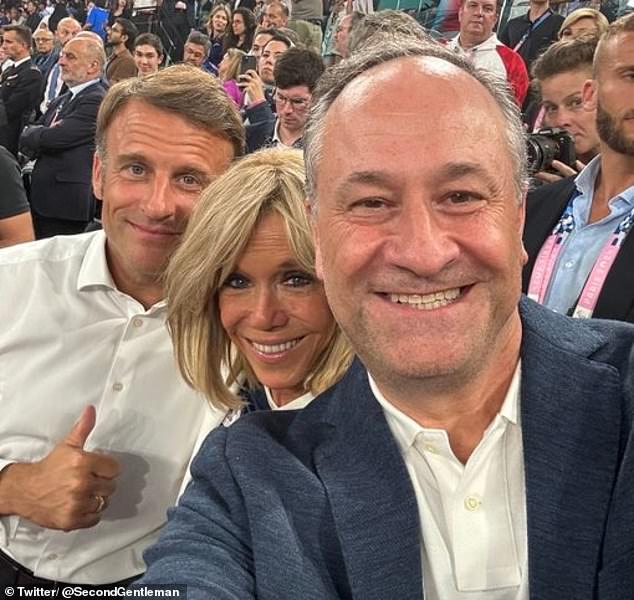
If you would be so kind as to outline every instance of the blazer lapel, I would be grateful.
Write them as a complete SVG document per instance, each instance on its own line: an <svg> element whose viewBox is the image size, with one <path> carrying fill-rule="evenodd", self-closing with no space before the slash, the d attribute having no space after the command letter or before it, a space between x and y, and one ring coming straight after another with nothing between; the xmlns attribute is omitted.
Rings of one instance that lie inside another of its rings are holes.
<svg viewBox="0 0 634 600"><path fill-rule="evenodd" d="M380 406L370 390L365 369L357 360L338 389L325 416L334 427L333 436L318 448L315 458L317 471L326 488L342 550L353 597L358 600L382 600L396 597L400 600L419 600L423 597L420 555L420 527L416 500L409 476L397 445L390 431Z"/></svg>
<svg viewBox="0 0 634 600"><path fill-rule="evenodd" d="M607 318L619 320L630 320L634 319L632 312L634 301L634 270L632 266L634 262L634 233L630 232L619 252L616 259L611 268L602 288L593 316L597 318Z"/></svg>
<svg viewBox="0 0 634 600"><path fill-rule="evenodd" d="M530 598L592 598L603 533L619 452L621 386L611 368L586 359L604 343L602 338L570 319L568 328L562 329L561 317L523 301L524 333L522 352L522 383L521 410L526 479ZM575 558L574 563L569 560L572 552ZM556 331L557 338L548 339Z"/></svg>

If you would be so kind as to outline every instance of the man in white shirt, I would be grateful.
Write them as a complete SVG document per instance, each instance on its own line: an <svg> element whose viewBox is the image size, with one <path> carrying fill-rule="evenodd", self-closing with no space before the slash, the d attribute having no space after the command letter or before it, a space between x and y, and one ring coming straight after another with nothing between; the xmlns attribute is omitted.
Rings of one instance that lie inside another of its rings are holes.
<svg viewBox="0 0 634 600"><path fill-rule="evenodd" d="M487 69L506 79L513 90L519 106L523 103L527 93L529 84L529 76L524 62L519 54L499 41L493 30L497 21L497 0L462 0L458 14L460 29L458 35L447 43L450 48L465 55L478 67Z"/></svg>
<svg viewBox="0 0 634 600"><path fill-rule="evenodd" d="M43 115L47 109L49 104L61 93L64 83L60 76L61 69L57 59L55 63L49 70L44 88L44 93L40 105L40 111ZM81 25L77 20L72 17L66 17L61 19L55 32L55 38L56 48L54 51L58 57L62 47L71 39L82 31Z"/></svg>
<svg viewBox="0 0 634 600"><path fill-rule="evenodd" d="M526 256L521 239L526 188L525 141L518 109L502 81L439 45L410 38L383 41L325 71L314 93L312 114L304 137L308 196L316 242L316 266L333 313L359 358L342 380L300 412L248 414L229 427L211 432L192 466L192 480L157 544L145 553L149 568L142 582L187 584L189 600L278 600L348 598L368 600L560 600L564 598L631 598L634 581L632 411L634 404L631 359L634 330L625 324L571 320L520 297L520 275Z"/></svg>
<svg viewBox="0 0 634 600"><path fill-rule="evenodd" d="M162 273L186 226L189 215L203 188L242 151L244 133L239 115L216 82L198 69L180 65L116 86L103 101L97 126L93 181L96 196L103 201L103 232L55 238L4 250L0 254L0 408L0 578L2 586L20 586L55 589L70 583L113 587L143 572L142 550L157 537L168 507L174 504L199 434L223 418L187 387L177 372L165 323L166 307L163 297Z"/></svg>

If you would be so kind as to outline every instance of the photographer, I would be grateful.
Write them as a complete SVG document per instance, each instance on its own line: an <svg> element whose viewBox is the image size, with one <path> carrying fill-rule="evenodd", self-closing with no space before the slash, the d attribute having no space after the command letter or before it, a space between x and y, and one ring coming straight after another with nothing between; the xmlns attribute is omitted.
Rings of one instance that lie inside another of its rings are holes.
<svg viewBox="0 0 634 600"><path fill-rule="evenodd" d="M529 259L523 274L523 288L529 297L558 312L581 318L607 318L634 322L634 281L631 276L634 257L634 237L629 235L634 215L634 134L631 128L634 115L634 87L630 78L624 75L624 64L629 65L634 49L634 13L614 22L598 45L594 60L593 79L583 85L583 109L589 111L595 111L600 153L577 175L540 188L528 194L524 240Z"/></svg>
<svg viewBox="0 0 634 600"><path fill-rule="evenodd" d="M543 113L543 126L565 129L573 137L576 160L574 167L557 160L551 162L552 172L541 171L535 174L536 178L549 183L577 174L599 152L599 139L595 123L596 111L584 109L582 96L584 83L592 77L592 63L598 40L595 36L590 36L558 42L549 47L547 51L539 57L533 66L534 85L540 93Z"/></svg>

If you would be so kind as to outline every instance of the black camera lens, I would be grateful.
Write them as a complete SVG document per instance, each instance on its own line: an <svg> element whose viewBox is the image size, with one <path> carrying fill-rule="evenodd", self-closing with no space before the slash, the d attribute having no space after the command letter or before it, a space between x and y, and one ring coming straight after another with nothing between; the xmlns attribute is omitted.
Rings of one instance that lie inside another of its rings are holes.
<svg viewBox="0 0 634 600"><path fill-rule="evenodd" d="M527 141L528 169L530 174L542 171L547 170L560 153L559 144L552 138L537 134L529 137Z"/></svg>

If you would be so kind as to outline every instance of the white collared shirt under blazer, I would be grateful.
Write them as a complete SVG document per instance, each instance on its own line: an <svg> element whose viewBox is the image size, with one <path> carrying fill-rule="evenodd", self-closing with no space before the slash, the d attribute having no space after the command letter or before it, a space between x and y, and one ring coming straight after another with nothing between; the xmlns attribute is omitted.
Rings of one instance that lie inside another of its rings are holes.
<svg viewBox="0 0 634 600"><path fill-rule="evenodd" d="M522 437L520 424L519 397L521 370L519 363L501 409L486 430L481 441L464 465L453 454L446 431L423 427L386 400L370 376L370 387L383 409L389 426L399 446L412 482L418 506L422 540L421 551L425 600L528 600L526 502Z"/></svg>
<svg viewBox="0 0 634 600"><path fill-rule="evenodd" d="M40 577L75 583L104 584L134 576L146 570L141 552L157 539L169 506L174 505L203 422L208 429L220 423L225 411L210 415L209 404L186 385L178 372L165 322L166 307L163 301L146 310L140 303L116 289L106 263L104 233L97 232L14 246L0 253L0 469L14 461L31 462L44 458L70 430L85 406L92 404L97 407L97 423L86 443L86 450L100 450L113 456L122 465L118 486L97 526L67 533L40 527L14 515L0 519L0 549Z"/></svg>

